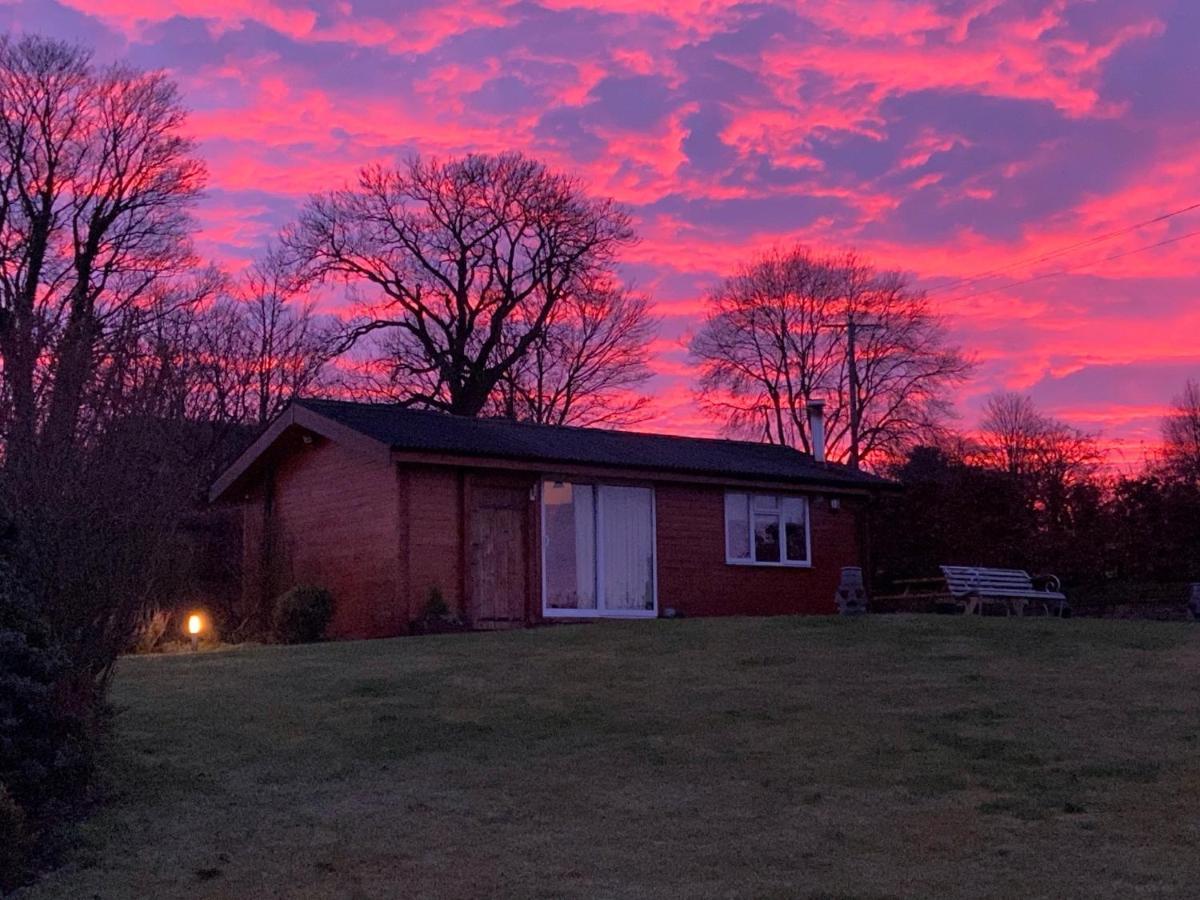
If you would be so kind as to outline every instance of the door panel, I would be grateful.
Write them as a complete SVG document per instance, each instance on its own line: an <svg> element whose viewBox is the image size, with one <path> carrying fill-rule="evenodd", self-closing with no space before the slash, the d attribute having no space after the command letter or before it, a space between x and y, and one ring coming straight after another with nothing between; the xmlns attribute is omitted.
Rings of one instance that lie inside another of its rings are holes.
<svg viewBox="0 0 1200 900"><path fill-rule="evenodd" d="M527 540L528 488L515 486L472 485L469 493L467 562L468 570L468 593L467 614L471 624L477 628L513 627L525 623L528 573Z"/></svg>

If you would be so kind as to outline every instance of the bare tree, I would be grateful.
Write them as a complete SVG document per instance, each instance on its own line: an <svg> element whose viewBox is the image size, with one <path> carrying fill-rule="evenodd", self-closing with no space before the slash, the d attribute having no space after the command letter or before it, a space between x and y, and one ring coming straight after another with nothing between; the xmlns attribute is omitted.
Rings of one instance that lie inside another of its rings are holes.
<svg viewBox="0 0 1200 900"><path fill-rule="evenodd" d="M58 249L68 205L65 188L77 163L82 122L92 83L88 54L81 49L36 38L0 40L0 259L0 353L3 357L7 407L5 416L8 462L32 458L44 373L39 363L46 351L57 297L69 271Z"/></svg>
<svg viewBox="0 0 1200 900"><path fill-rule="evenodd" d="M767 441L794 445L810 452L811 444L804 415L805 402L823 387L834 383L835 357L833 344L822 339L821 326L829 320L836 297L826 270L804 247L787 252L774 251L745 266L709 293L705 323L690 343L690 352L701 368L699 395L702 406L713 416L723 419L730 432L760 436Z"/></svg>
<svg viewBox="0 0 1200 900"><path fill-rule="evenodd" d="M160 282L192 268L189 209L203 182L204 171L182 129L185 114L175 85L161 73L138 71L122 66L97 69L86 51L68 44L32 36L0 41L0 311L0 343L8 405L6 434L9 463L31 462L36 447L41 453L61 451L75 443L81 415L107 333Z"/></svg>
<svg viewBox="0 0 1200 900"><path fill-rule="evenodd" d="M973 454L975 461L1018 477L1050 478L1063 483L1077 483L1091 476L1103 458L1094 437L1038 411L1028 396L1009 392L996 394L988 399L979 430L979 443Z"/></svg>
<svg viewBox="0 0 1200 900"><path fill-rule="evenodd" d="M802 247L764 254L711 291L705 321L690 343L691 356L700 366L699 398L703 408L724 422L729 431L812 450L804 407L810 397L828 400L827 448L830 458L849 461L896 456L908 445L935 432L950 413L949 390L968 376L973 364L947 342L942 322L931 312L926 298L897 273L880 272L853 254L819 257Z"/></svg>
<svg viewBox="0 0 1200 900"><path fill-rule="evenodd" d="M388 382L405 390L404 402L472 416L485 409L500 381L541 339L557 307L594 279L610 272L617 252L634 239L628 215L610 201L589 199L575 179L548 171L542 164L515 154L496 156L474 155L446 162L414 158L400 168L370 167L361 172L356 186L310 198L297 222L283 231L283 244L299 274L315 282L332 276L370 287L374 292L345 336L341 348L347 349L369 334L386 331Z"/></svg>
<svg viewBox="0 0 1200 900"><path fill-rule="evenodd" d="M1082 527L1080 518L1096 508L1099 485L1096 477L1105 458L1094 436L1083 432L1038 411L1029 397L1011 392L993 395L987 402L975 445L968 448L968 458L977 465L1005 473L1009 484L1024 507L1024 516L1038 534L1062 538Z"/></svg>
<svg viewBox="0 0 1200 900"><path fill-rule="evenodd" d="M1164 418L1162 424L1163 443L1161 453L1163 467L1170 476L1200 485L1200 382L1188 379L1181 394L1174 398L1172 408Z"/></svg>
<svg viewBox="0 0 1200 900"><path fill-rule="evenodd" d="M650 313L648 300L605 278L596 283L585 285L564 299L551 314L541 336L500 379L488 408L508 418L545 424L617 427L644 420L650 397L638 391L652 375L649 365L651 345L659 323Z"/></svg>
<svg viewBox="0 0 1200 900"><path fill-rule="evenodd" d="M191 385L192 418L252 425L264 424L278 414L293 397L320 386L337 337L334 323L317 315L312 301L305 297L275 256L270 253L243 273L198 319L194 341L198 370Z"/></svg>
<svg viewBox="0 0 1200 900"><path fill-rule="evenodd" d="M228 427L258 427L273 417L296 395L320 387L336 330L332 322L317 315L311 302L301 296L268 256L234 279L212 266L160 282L147 291L141 301L114 314L95 350L94 374L82 403L78 431L86 442L113 423L138 418L204 424L215 431Z"/></svg>
<svg viewBox="0 0 1200 900"><path fill-rule="evenodd" d="M1066 431L1065 427L1041 414L1035 407L1030 397L1011 392L996 394L988 398L980 425L979 443L974 455L995 468L1013 475L1021 475L1035 470L1048 446L1052 445L1054 433Z"/></svg>
<svg viewBox="0 0 1200 900"><path fill-rule="evenodd" d="M78 432L85 447L114 423L132 420L213 420L219 418L206 408L197 408L190 400L211 361L199 339L200 325L227 288L228 278L214 267L206 267L183 277L166 278L150 288L140 302L125 308L111 318L95 350L94 375L89 384L81 406Z"/></svg>
<svg viewBox="0 0 1200 900"><path fill-rule="evenodd" d="M15 533L13 564L29 584L43 614L79 669L80 689L100 685L146 600L160 595L173 521L194 495L185 460L171 458L177 447L163 441L164 410L179 372L174 330L198 311L212 292L208 276L194 271L189 211L205 176L183 131L184 111L176 88L163 74L95 65L86 50L61 42L30 36L0 39L0 359L3 365L3 468L0 472L0 514Z"/></svg>

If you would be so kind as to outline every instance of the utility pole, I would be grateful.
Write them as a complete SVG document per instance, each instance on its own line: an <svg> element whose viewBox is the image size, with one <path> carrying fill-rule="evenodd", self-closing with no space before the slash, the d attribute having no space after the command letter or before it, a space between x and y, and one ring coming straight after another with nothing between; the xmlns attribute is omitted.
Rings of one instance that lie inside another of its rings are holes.
<svg viewBox="0 0 1200 900"><path fill-rule="evenodd" d="M846 322L847 339L847 363L848 369L850 448L848 463L850 468L855 470L859 468L859 451L860 413L858 399L858 376L856 354L856 334L858 325L851 311Z"/></svg>
<svg viewBox="0 0 1200 900"><path fill-rule="evenodd" d="M851 469L857 470L860 466L861 413L859 391L860 386L857 359L857 348L858 330L883 327L879 324L858 321L852 310L847 313L847 320L843 323L832 323L826 327L837 329L845 329L847 338L846 347L847 354L848 408L850 445L847 463Z"/></svg>

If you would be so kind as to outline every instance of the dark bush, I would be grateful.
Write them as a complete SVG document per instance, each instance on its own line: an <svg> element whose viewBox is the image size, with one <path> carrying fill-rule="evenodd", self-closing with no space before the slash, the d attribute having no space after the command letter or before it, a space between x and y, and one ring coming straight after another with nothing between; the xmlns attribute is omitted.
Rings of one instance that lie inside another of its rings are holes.
<svg viewBox="0 0 1200 900"><path fill-rule="evenodd" d="M92 769L94 724L99 702L90 689L77 687L80 682L91 685L91 680L78 678L65 652L51 640L49 631L8 575L0 573L0 789L0 886L11 887L26 875L34 861L27 856L36 846L46 854L84 795Z"/></svg>
<svg viewBox="0 0 1200 900"><path fill-rule="evenodd" d="M273 632L276 639L285 644L308 643L321 640L333 614L333 597L326 589L310 586L297 586L279 596L274 603L273 614Z"/></svg>
<svg viewBox="0 0 1200 900"><path fill-rule="evenodd" d="M450 615L449 607L439 587L434 586L429 589L428 597L424 612L425 619L444 618Z"/></svg>
<svg viewBox="0 0 1200 900"><path fill-rule="evenodd" d="M0 782L0 893L11 890L20 884L27 869L26 858L29 851L24 812L7 791L4 785Z"/></svg>
<svg viewBox="0 0 1200 900"><path fill-rule="evenodd" d="M415 634L437 634L463 632L469 630L467 624L451 610L438 586L430 586L426 602L422 615L410 623L411 631Z"/></svg>

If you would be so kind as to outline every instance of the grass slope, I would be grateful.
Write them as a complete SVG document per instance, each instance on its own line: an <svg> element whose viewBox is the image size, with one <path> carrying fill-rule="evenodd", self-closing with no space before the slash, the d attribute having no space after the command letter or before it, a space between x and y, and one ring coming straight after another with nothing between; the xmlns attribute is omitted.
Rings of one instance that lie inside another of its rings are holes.
<svg viewBox="0 0 1200 900"><path fill-rule="evenodd" d="M619 623L515 632L126 659L121 665L113 698L120 710L108 769L114 800L86 826L83 846L70 863L28 893L29 898L257 897L1127 897L1194 896L1200 877L1200 627L1152 623L881 617L854 622L813 618Z"/></svg>

